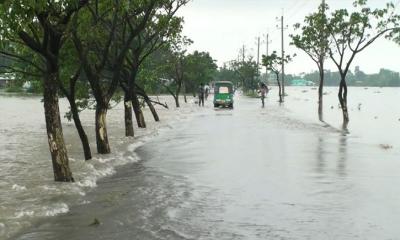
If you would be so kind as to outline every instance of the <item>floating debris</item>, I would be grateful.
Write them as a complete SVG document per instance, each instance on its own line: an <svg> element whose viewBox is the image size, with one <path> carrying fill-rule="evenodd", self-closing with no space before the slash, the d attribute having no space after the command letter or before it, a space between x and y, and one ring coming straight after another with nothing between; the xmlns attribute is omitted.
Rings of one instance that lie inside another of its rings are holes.
<svg viewBox="0 0 400 240"><path fill-rule="evenodd" d="M394 148L393 147L393 146L386 144L380 144L380 146L381 148L386 150Z"/></svg>
<svg viewBox="0 0 400 240"><path fill-rule="evenodd" d="M100 221L96 218L94 218L94 221L88 226L99 226L100 225Z"/></svg>

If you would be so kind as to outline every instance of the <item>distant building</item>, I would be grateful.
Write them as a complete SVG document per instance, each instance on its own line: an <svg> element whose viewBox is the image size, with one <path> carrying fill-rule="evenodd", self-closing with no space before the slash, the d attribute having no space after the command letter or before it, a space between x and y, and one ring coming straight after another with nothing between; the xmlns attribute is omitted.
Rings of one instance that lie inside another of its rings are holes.
<svg viewBox="0 0 400 240"><path fill-rule="evenodd" d="M8 74L3 74L5 75L0 75L0 88L6 88L10 86L15 79L16 78L12 75Z"/></svg>
<svg viewBox="0 0 400 240"><path fill-rule="evenodd" d="M294 86L313 86L315 85L314 82L304 79L294 79L291 81L291 85Z"/></svg>
<svg viewBox="0 0 400 240"><path fill-rule="evenodd" d="M0 77L0 88L5 88L9 86L11 80L7 78Z"/></svg>

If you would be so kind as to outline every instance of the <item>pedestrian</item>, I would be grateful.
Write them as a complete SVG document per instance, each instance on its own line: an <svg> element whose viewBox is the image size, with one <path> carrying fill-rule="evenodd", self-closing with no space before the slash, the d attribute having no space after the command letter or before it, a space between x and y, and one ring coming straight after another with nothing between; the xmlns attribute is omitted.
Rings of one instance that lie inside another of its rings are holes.
<svg viewBox="0 0 400 240"><path fill-rule="evenodd" d="M265 101L264 100L269 90L266 84L265 83L261 83L260 88L258 91L258 92L260 95L262 103L262 104L263 109L265 105Z"/></svg>
<svg viewBox="0 0 400 240"><path fill-rule="evenodd" d="M204 108L204 100L205 92L204 85L205 84L201 83L198 89L199 105L199 106L203 106Z"/></svg>
<svg viewBox="0 0 400 240"><path fill-rule="evenodd" d="M209 96L210 89L209 85L206 84L204 87L205 96L205 100L209 99L208 98L208 94Z"/></svg>

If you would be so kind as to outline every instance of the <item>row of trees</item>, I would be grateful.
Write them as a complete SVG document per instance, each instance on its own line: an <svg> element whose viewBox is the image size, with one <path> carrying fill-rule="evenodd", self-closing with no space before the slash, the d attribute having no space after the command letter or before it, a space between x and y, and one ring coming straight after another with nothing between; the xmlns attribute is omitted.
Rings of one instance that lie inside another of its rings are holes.
<svg viewBox="0 0 400 240"><path fill-rule="evenodd" d="M356 68L356 71L349 71L346 77L348 86L354 86L377 87L400 87L400 77L399 73L386 69L382 69L377 73L372 74L368 74ZM325 69L324 76L324 86L338 86L340 81L340 73L336 71L334 72ZM319 84L320 80L320 76L318 71L314 71L300 76L293 75L285 77L288 79L297 79L302 78L306 80L310 80L316 84Z"/></svg>
<svg viewBox="0 0 400 240"><path fill-rule="evenodd" d="M299 24L295 24L295 30L299 33L291 35L293 45L302 50L316 63L319 71L319 117L323 121L322 103L323 105L324 67L325 62L328 58L334 63L338 70L340 76L338 98L342 109L344 126L349 122L349 117L347 105L348 86L347 77L350 71L350 67L357 55L368 47L380 37L390 38L398 41L400 29L400 16L395 13L395 7L393 3L388 3L384 8L378 9L372 9L368 7L366 0L357 0L353 3L354 11L350 12L346 9L340 9L330 12L330 17L326 13L329 8L329 6L323 2L319 7L317 12L311 14L305 18L303 25Z"/></svg>
<svg viewBox="0 0 400 240"><path fill-rule="evenodd" d="M107 113L111 106L112 101L123 101L125 108L125 128L126 136L134 136L133 117L134 113L138 127L147 127L142 110L143 103L147 105L153 114L155 121L160 121L153 104L166 105L150 98L147 94L159 90L161 86L171 92L176 100L176 106L179 107L179 96L182 88L186 88L190 91L195 91L195 86L201 81L207 80L216 68L214 61L208 53L196 52L187 55L185 48L191 41L181 36L183 19L176 16L177 11L190 0L67 0L53 1L5 0L0 3L0 55L5 60L0 67L1 72L15 74L17 79L29 80L38 85L43 97L48 142L51 155L55 181L69 182L74 181L69 165L68 156L64 140L59 107L59 96L65 96L69 103L71 111L68 115L74 122L82 143L85 159L89 160L92 156L89 141L79 117L79 112L92 105L95 110L95 125L97 152L101 154L107 154L111 152L107 130Z"/></svg>
<svg viewBox="0 0 400 240"><path fill-rule="evenodd" d="M331 11L325 1L318 7L317 11L305 17L303 24L294 24L294 33L290 35L292 44L307 54L316 64L318 71L305 77L319 83L318 106L319 119L323 121L323 87L325 83L325 75L327 75L327 85L339 86L338 97L343 115L343 121L346 126L349 121L349 117L347 105L348 85L355 85L368 84L372 86L397 85L397 75L383 69L378 75L368 76L359 71L352 74L350 68L356 56L367 48L379 38L384 37L400 43L400 16L395 13L395 7L393 3L387 3L384 8L376 9L369 8L366 0L356 0L353 4L353 12L346 9L339 9ZM243 49L238 60L234 60L221 68L216 79L231 79L239 86L245 90L255 90L262 78L259 73L260 68L255 60L249 56L247 61ZM279 101L284 102L284 88L282 80L281 66L291 61L297 54L280 56L274 51L269 56L263 55L262 64L267 70L266 76L273 75L279 88ZM326 60L331 60L337 68L338 72L331 72L324 69Z"/></svg>

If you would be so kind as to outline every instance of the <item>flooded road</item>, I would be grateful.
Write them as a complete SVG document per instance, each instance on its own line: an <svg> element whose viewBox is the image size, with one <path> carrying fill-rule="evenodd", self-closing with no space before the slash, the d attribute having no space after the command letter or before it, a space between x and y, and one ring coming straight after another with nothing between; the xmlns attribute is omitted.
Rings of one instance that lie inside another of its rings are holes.
<svg viewBox="0 0 400 240"><path fill-rule="evenodd" d="M193 112L189 120L176 122L135 151L140 161L117 167L114 175L99 180L96 187L81 198L87 204L76 204L70 207L68 213L50 218L39 219L29 228L16 235L13 239L161 239L201 239L208 240L252 239L342 239L399 239L400 233L397 223L400 219L400 179L399 138L386 137L376 140L362 135L362 130L354 129L355 134L345 134L337 127L309 120L304 114L297 113L305 106L297 108L295 103L278 106L270 95L266 108L261 109L259 100L237 96L234 110L212 109L210 101L206 108ZM393 148L383 149L378 143L383 139ZM291 100L302 99L301 91Z"/></svg>

